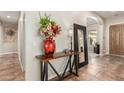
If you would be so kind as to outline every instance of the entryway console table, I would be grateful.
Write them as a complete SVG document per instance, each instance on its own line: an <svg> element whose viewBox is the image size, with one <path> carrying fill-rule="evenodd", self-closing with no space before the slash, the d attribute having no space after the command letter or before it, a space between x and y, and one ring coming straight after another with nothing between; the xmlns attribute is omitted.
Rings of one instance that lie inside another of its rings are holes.
<svg viewBox="0 0 124 93"><path fill-rule="evenodd" d="M62 80L66 77L65 74L67 70L68 67L69 69L70 74L74 74L74 75L78 76L78 57L80 53L81 52L65 52L67 53L63 52L57 52L59 53L55 53L55 54L51 56L52 55L39 55L35 57L40 60L41 64L41 80L44 81L48 81L48 65L49 65L59 78L59 80ZM52 64L51 65L50 60L58 59L59 58L63 58L64 57L69 57L68 61L66 65L62 74L60 75L56 70ZM73 62L71 62L72 56L74 56Z"/></svg>

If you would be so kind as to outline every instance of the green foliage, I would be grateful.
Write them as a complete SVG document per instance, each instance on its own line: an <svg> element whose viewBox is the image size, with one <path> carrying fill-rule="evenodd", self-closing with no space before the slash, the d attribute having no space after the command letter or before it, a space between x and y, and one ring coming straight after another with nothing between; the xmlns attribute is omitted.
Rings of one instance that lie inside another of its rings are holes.
<svg viewBox="0 0 124 93"><path fill-rule="evenodd" d="M57 33L58 34L61 30L58 24L55 24L57 23L49 18L51 17L45 14L44 16L40 17L40 20L39 25L40 23L39 33L40 35L46 38L53 37L55 37Z"/></svg>
<svg viewBox="0 0 124 93"><path fill-rule="evenodd" d="M55 25L55 21L51 21L52 26L54 23Z"/></svg>
<svg viewBox="0 0 124 93"><path fill-rule="evenodd" d="M46 28L47 28L50 23L51 23L50 18L49 16L45 15L44 17L40 18L40 21L41 27Z"/></svg>

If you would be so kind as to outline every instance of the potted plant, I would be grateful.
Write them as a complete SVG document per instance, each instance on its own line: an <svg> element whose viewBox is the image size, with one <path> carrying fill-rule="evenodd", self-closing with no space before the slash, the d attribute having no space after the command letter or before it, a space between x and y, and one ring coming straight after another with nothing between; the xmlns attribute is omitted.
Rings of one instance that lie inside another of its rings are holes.
<svg viewBox="0 0 124 93"><path fill-rule="evenodd" d="M44 16L40 17L40 34L44 39L43 43L44 45L44 51L46 55L51 54L53 54L55 50L56 47L55 40L53 40L53 37L57 37L55 36L60 33L61 29L61 28L55 21L51 20L50 16L48 16L45 14Z"/></svg>

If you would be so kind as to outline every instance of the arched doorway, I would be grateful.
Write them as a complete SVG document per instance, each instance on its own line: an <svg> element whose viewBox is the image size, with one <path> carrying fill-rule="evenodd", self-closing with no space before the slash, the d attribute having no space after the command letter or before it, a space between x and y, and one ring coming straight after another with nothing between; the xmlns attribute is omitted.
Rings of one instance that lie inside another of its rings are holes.
<svg viewBox="0 0 124 93"><path fill-rule="evenodd" d="M89 54L98 55L104 54L103 53L104 49L103 48L104 45L103 40L104 40L104 36L103 29L104 31L103 26L104 26L103 23L102 21L101 23L102 19L101 20L98 18L93 16L89 16L87 19L87 33L88 37L87 35L88 39L88 50Z"/></svg>

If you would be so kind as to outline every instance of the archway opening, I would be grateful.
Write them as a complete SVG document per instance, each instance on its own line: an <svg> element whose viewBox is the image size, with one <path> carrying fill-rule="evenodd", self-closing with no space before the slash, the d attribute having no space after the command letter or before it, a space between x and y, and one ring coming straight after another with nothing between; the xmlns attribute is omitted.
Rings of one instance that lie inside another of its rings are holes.
<svg viewBox="0 0 124 93"><path fill-rule="evenodd" d="M95 17L88 17L87 20L87 28L88 42L88 51L90 55L97 55L101 53L100 46L101 48L101 44L100 33L101 33L100 29L100 25L97 18Z"/></svg>

